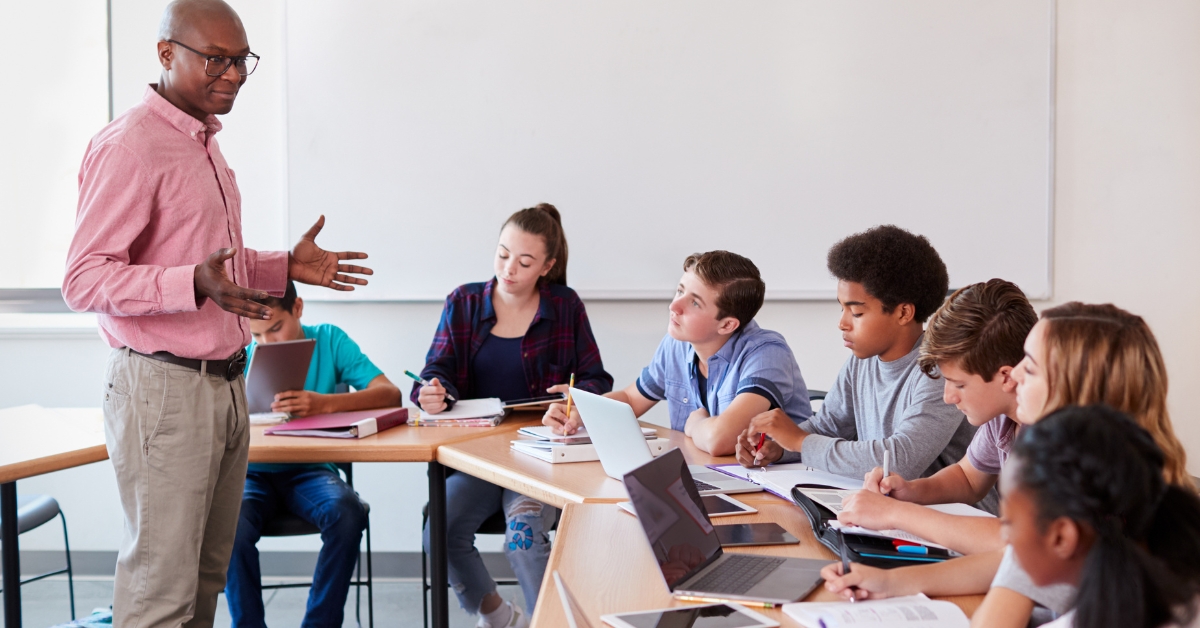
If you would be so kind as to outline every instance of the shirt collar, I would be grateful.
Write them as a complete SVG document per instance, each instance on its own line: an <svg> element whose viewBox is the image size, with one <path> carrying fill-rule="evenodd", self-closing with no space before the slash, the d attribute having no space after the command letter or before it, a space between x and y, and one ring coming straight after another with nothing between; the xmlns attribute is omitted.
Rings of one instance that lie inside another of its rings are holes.
<svg viewBox="0 0 1200 628"><path fill-rule="evenodd" d="M162 97L157 91L157 84L149 84L144 94L143 101L150 110L165 120L174 128L202 144L206 143L207 139L222 129L222 125L215 115L210 115L202 122L184 112Z"/></svg>
<svg viewBox="0 0 1200 628"><path fill-rule="evenodd" d="M552 320L556 318L552 304L549 284L542 281L539 285L539 305L538 312L530 323L531 327L541 319ZM482 320L496 320L496 313L491 299L497 280L494 276L483 286L483 313Z"/></svg>
<svg viewBox="0 0 1200 628"><path fill-rule="evenodd" d="M737 330L712 357L721 359L729 363L733 362L739 349L739 341L743 339L745 335L757 331L759 327L756 321L752 319L745 327ZM688 343L688 364L695 366L697 359L697 354L694 345Z"/></svg>

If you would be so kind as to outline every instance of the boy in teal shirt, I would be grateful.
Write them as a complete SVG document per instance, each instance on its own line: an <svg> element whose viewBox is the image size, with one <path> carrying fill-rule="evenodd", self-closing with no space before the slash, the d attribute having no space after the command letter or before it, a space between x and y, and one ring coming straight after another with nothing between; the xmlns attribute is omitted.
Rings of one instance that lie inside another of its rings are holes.
<svg viewBox="0 0 1200 628"><path fill-rule="evenodd" d="M264 524L279 513L291 512L320 528L323 545L319 554L302 626L340 626L351 577L367 517L355 492L342 480L333 464L275 464L251 463L248 470L235 543L227 575L226 596L234 626L265 627L257 544ZM401 405L401 393L342 330L332 325L303 326L300 322L304 303L298 297L291 281L283 298L263 301L272 309L272 319L248 321L255 343L246 350L251 356L256 344L315 338L316 342L304 390L278 393L271 410L301 416ZM336 393L338 384L349 384L356 392Z"/></svg>

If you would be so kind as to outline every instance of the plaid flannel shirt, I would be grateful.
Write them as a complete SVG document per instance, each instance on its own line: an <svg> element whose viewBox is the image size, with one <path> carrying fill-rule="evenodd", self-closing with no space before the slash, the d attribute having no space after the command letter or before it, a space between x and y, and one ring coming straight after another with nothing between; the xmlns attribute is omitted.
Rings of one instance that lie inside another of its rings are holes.
<svg viewBox="0 0 1200 628"><path fill-rule="evenodd" d="M521 345L525 375L530 397L544 395L550 386L568 383L571 373L575 374L575 387L601 395L612 390L613 377L604 370L597 344L591 329L583 302L573 290L565 286L543 283L540 287L539 309L522 340ZM454 290L448 297L421 375L426 380L437 378L451 396L459 399L474 397L474 378L471 366L480 347L495 325L497 320L491 297L496 282L494 278L488 282L466 284ZM410 397L416 404L421 384L414 384Z"/></svg>

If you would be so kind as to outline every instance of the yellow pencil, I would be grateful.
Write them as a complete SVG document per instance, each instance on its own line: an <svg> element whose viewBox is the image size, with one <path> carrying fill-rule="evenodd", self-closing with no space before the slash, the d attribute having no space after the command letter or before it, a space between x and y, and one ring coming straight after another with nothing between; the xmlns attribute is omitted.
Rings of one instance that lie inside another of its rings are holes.
<svg viewBox="0 0 1200 628"><path fill-rule="evenodd" d="M573 372L570 376L569 385L567 400L566 415L568 422L570 418L572 399L570 389L574 387L574 382L575 376Z"/></svg>
<svg viewBox="0 0 1200 628"><path fill-rule="evenodd" d="M781 605L768 602L751 601L741 600L730 600L718 598L678 595L674 597L680 601L710 603L710 604L717 603L736 603L744 606L768 609L773 609Z"/></svg>

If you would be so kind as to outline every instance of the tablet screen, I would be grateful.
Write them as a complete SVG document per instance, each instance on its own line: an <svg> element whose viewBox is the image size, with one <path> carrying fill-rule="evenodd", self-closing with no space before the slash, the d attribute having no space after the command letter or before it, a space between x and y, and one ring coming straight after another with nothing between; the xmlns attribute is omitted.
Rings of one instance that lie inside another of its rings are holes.
<svg viewBox="0 0 1200 628"><path fill-rule="evenodd" d="M676 608L643 613L623 614L613 616L632 628L752 628L772 625L763 623L757 619L741 612L737 609L725 604Z"/></svg>
<svg viewBox="0 0 1200 628"><path fill-rule="evenodd" d="M703 495L701 498L705 509L710 516L715 516L725 514L749 512L737 503L732 502L717 495Z"/></svg>

